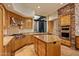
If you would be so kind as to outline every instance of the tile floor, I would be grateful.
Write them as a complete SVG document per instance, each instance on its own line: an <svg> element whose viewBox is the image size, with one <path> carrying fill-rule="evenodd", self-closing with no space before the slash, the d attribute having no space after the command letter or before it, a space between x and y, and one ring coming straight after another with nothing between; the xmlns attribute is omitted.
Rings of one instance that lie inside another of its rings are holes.
<svg viewBox="0 0 79 59"><path fill-rule="evenodd" d="M15 52L15 56L37 56L34 50L34 45L30 45L26 46L22 48ZM79 56L79 50L75 50L65 46L61 46L61 55L64 56Z"/></svg>

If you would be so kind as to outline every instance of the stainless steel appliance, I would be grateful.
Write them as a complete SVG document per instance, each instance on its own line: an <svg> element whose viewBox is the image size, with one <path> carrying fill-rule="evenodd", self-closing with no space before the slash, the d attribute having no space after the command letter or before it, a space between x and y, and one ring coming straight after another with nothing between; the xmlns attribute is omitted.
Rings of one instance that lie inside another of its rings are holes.
<svg viewBox="0 0 79 59"><path fill-rule="evenodd" d="M70 30L69 25L65 25L67 26L62 26L61 29L61 36L62 38L70 40Z"/></svg>

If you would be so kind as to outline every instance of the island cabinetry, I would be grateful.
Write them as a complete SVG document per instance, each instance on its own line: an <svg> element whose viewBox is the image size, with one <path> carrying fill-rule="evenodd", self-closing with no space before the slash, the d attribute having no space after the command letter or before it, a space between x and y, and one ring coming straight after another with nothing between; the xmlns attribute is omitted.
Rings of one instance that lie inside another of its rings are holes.
<svg viewBox="0 0 79 59"><path fill-rule="evenodd" d="M46 46L45 42L43 42L38 39L37 42L37 54L40 56L45 56L46 54Z"/></svg>
<svg viewBox="0 0 79 59"><path fill-rule="evenodd" d="M54 42L52 43L48 43L47 46L47 52L48 50L47 55L48 56L57 56L61 55L61 51L60 42Z"/></svg>
<svg viewBox="0 0 79 59"><path fill-rule="evenodd" d="M61 45L60 41L54 41L48 42L50 41L46 41L42 40L45 38L40 38L36 37L34 38L35 42L35 53L36 51L37 55L42 56L57 56L61 55ZM52 38L51 40L53 40ZM47 39L46 38L46 40L47 40ZM49 40L49 39L48 38L48 40Z"/></svg>

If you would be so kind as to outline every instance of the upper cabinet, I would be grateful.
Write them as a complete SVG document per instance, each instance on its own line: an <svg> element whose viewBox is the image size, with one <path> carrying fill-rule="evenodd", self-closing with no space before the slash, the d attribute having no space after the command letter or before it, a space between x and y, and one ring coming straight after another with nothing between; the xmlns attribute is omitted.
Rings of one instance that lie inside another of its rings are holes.
<svg viewBox="0 0 79 59"><path fill-rule="evenodd" d="M67 16L60 16L60 24L61 26L70 25L70 15L65 15Z"/></svg>
<svg viewBox="0 0 79 59"><path fill-rule="evenodd" d="M7 26L10 26L14 24L15 22L19 28L26 29L31 29L32 27L32 18L30 17L24 17L14 13L9 11L6 11L6 16L7 22Z"/></svg>
<svg viewBox="0 0 79 59"><path fill-rule="evenodd" d="M32 29L33 20L31 19L26 19L25 22L25 28L28 29Z"/></svg>

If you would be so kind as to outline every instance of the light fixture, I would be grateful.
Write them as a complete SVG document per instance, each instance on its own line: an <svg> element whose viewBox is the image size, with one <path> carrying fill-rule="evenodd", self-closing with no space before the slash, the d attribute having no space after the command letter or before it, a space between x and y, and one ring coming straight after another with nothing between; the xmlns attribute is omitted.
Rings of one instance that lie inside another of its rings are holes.
<svg viewBox="0 0 79 59"><path fill-rule="evenodd" d="M59 3L62 4L64 3Z"/></svg>
<svg viewBox="0 0 79 59"><path fill-rule="evenodd" d="M39 8L40 8L40 6L36 7Z"/></svg>
<svg viewBox="0 0 79 59"><path fill-rule="evenodd" d="M9 8L11 5L8 5Z"/></svg>

